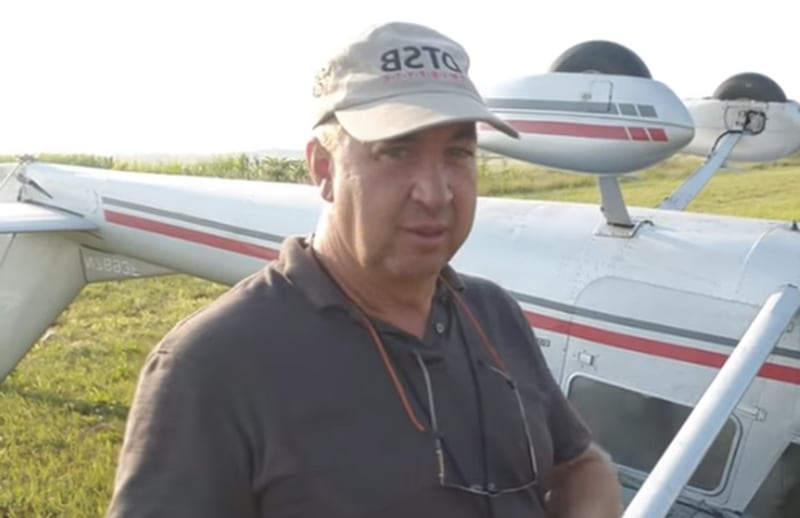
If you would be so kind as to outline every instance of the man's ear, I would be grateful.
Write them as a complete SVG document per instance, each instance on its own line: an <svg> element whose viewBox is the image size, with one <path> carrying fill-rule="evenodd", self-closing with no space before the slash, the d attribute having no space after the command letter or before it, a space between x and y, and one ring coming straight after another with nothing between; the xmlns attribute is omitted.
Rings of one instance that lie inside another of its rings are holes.
<svg viewBox="0 0 800 518"><path fill-rule="evenodd" d="M311 178L315 185L319 187L321 197L326 201L333 202L333 158L330 152L322 146L318 139L312 138L307 142L305 153L306 162Z"/></svg>

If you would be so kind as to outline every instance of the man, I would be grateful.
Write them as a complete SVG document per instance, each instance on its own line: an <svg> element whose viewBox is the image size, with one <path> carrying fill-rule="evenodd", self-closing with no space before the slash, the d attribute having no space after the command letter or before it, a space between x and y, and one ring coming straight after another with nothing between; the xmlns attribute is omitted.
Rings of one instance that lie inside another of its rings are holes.
<svg viewBox="0 0 800 518"><path fill-rule="evenodd" d="M515 138L516 131L488 111L468 76L469 58L460 44L429 28L406 22L376 25L334 56L317 76L314 91L314 136L306 147L307 166L327 208L313 237L288 237L276 262L239 283L213 304L179 324L154 350L144 367L129 418L108 518L181 517L473 517L612 517L620 514L619 490L614 471L556 385L519 307L503 290L488 281L457 273L447 264L469 235L476 208L476 125L480 120Z"/></svg>

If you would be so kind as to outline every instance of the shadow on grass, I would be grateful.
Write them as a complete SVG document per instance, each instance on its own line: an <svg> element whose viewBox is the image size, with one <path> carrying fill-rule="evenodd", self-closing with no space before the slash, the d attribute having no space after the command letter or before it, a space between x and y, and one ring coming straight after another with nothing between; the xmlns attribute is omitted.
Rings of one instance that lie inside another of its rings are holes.
<svg viewBox="0 0 800 518"><path fill-rule="evenodd" d="M27 400L45 404L53 407L57 407L86 416L92 416L111 417L126 420L129 410L129 406L121 403L110 401L93 401L68 398L51 391L30 390L20 387L0 385L0 393L13 394L21 397Z"/></svg>

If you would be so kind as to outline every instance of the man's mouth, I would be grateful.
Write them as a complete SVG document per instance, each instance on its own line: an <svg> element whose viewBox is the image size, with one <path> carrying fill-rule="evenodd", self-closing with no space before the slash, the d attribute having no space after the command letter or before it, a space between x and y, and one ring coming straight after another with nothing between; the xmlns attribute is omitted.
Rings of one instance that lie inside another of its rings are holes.
<svg viewBox="0 0 800 518"><path fill-rule="evenodd" d="M417 225L406 227L406 230L414 234L424 237L431 238L440 236L444 234L447 228L445 225L437 224L425 224L421 225Z"/></svg>

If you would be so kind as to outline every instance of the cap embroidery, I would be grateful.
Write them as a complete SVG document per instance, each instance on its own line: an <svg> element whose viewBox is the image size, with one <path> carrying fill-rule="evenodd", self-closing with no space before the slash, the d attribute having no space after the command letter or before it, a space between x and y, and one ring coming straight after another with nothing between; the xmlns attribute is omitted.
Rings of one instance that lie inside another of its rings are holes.
<svg viewBox="0 0 800 518"><path fill-rule="evenodd" d="M382 74L383 80L387 82L396 80L422 78L427 79L450 80L464 80L466 79L464 75L459 73L452 72L428 71L424 70L408 70L410 71L397 72Z"/></svg>
<svg viewBox="0 0 800 518"><path fill-rule="evenodd" d="M327 94L329 90L330 81L330 77L332 73L332 68L330 65L326 65L318 70L314 77L314 82L312 92L312 97L321 97Z"/></svg>
<svg viewBox="0 0 800 518"><path fill-rule="evenodd" d="M382 53L380 59L381 59L380 68L383 72L396 72L405 69L420 69L447 70L453 72L462 73L463 71L452 54L438 47L422 45L424 46L407 45L401 48L396 48L390 49Z"/></svg>

